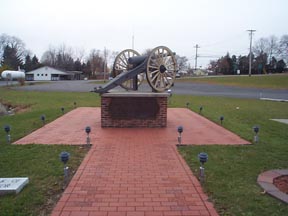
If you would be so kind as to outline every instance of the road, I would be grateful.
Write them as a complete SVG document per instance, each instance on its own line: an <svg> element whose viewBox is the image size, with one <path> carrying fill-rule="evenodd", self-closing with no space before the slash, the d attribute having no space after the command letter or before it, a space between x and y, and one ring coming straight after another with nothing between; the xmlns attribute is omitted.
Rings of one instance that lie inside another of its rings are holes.
<svg viewBox="0 0 288 216"><path fill-rule="evenodd" d="M220 96L238 98L249 98L253 99L266 98L288 100L288 89L284 90L265 89L255 88L245 88L228 86L208 84L196 83L181 82L177 82L172 89L172 94L187 95L192 95L215 96ZM95 87L100 85L92 81L86 81L82 80L80 81L55 81L47 82L40 84L36 84L32 82L27 82L28 85L19 87L20 86L16 86L12 87L13 89L27 91L45 91L84 92L88 92L94 89ZM139 91L151 91L149 84L144 84L139 87ZM0 80L0 86L5 86L6 82ZM124 91L119 86L118 91Z"/></svg>

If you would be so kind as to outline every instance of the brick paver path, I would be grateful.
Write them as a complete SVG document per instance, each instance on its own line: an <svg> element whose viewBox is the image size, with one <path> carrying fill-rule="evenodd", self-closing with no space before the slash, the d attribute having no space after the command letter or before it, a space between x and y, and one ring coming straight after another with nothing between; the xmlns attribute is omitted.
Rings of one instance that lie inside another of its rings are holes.
<svg viewBox="0 0 288 216"><path fill-rule="evenodd" d="M177 144L177 127L181 125L185 128L182 137L182 144L189 144L198 145L203 144L207 145L214 144L233 145L246 144L250 144L250 143L231 132L201 116L187 109L181 108L168 108L167 127L165 128L144 128L112 129L110 128L102 129L100 123L100 108L85 108L78 108L66 114L25 137L15 142L15 144L29 144L33 143L38 144L67 144L74 145L85 144L86 140L85 126L91 126L91 142L97 146L99 137L107 136L111 133L114 139L117 137L112 134L119 133L117 135L121 142L131 139L135 133L143 133L144 138L148 138L152 132L156 132L157 136L153 138L172 144ZM136 142L139 142L138 138Z"/></svg>
<svg viewBox="0 0 288 216"><path fill-rule="evenodd" d="M113 216L151 216L158 215L162 216L191 215L218 215L213 206L207 199L198 181L177 151L175 144L177 143L177 126L181 124L184 128L183 137L184 143L195 144L249 144L245 140L198 115L186 109L168 109L168 127L161 129L113 129L109 128L101 129L100 124L100 108L78 108L26 137L16 142L18 144L32 143L55 144L79 144L85 142L85 126L90 125L92 129L91 135L92 147L82 163L51 214L55 216L79 216L83 215L90 216L94 215Z"/></svg>

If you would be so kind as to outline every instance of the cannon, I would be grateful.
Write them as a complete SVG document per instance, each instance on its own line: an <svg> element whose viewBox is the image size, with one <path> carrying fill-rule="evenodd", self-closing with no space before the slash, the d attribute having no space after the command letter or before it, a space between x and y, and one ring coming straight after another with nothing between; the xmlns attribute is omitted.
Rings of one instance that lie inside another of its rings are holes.
<svg viewBox="0 0 288 216"><path fill-rule="evenodd" d="M177 65L174 53L168 48L164 46L158 46L151 51L148 55L141 56L137 51L130 49L124 50L117 55L114 62L113 66L112 75L113 79L104 86L103 87L95 88L93 92L100 93L105 93L117 86L121 86L128 91L131 90L138 90L138 87L144 80L146 78L153 92L163 92L171 88L174 82L177 70Z"/></svg>

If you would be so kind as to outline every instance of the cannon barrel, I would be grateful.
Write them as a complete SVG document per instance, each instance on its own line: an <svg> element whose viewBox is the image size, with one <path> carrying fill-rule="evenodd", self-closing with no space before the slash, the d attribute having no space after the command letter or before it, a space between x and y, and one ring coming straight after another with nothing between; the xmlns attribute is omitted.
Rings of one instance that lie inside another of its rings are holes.
<svg viewBox="0 0 288 216"><path fill-rule="evenodd" d="M128 58L128 63L134 66L135 67L141 64L145 61L148 56L144 55L145 56L136 56Z"/></svg>

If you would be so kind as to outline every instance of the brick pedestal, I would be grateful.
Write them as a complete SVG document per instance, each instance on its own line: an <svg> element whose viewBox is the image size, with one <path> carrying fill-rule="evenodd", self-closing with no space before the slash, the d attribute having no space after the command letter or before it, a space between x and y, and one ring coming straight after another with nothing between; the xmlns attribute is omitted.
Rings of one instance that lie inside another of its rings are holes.
<svg viewBox="0 0 288 216"><path fill-rule="evenodd" d="M169 94L165 93L150 93L128 92L119 92L115 93L106 93L101 96L101 126L104 127L127 128L128 127L144 127L153 128L166 127L167 121L167 101Z"/></svg>

